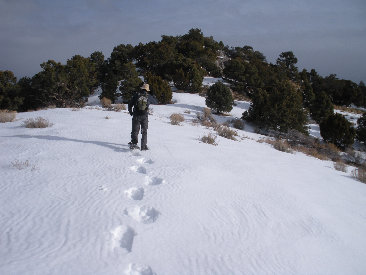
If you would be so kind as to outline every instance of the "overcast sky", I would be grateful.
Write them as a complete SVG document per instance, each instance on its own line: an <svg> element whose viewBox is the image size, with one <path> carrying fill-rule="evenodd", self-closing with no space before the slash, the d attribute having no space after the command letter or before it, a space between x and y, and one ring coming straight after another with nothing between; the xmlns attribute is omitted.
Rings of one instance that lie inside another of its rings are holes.
<svg viewBox="0 0 366 275"><path fill-rule="evenodd" d="M350 79L358 83L361 79L366 83L366 0L206 0L182 0L178 1L166 0L0 0L0 70L11 70L18 76L32 76L41 70L39 64L50 59L64 63L75 54L88 56L95 51L102 51L107 58L116 45L129 43L135 45L140 42L159 41L162 35L182 35L192 28L200 28L206 36L213 36L216 41L222 40L225 45L234 46L249 45L263 53L269 62L274 63L280 52L292 50L299 61L297 67L309 69L314 68L323 76L335 73L339 78Z"/></svg>

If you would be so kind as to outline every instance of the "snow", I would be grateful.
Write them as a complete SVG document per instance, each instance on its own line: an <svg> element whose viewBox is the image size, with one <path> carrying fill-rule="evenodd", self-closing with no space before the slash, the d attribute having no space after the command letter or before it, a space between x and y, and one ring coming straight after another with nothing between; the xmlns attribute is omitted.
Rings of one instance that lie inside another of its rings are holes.
<svg viewBox="0 0 366 275"><path fill-rule="evenodd" d="M175 104L154 107L149 120L148 144L151 151L129 151L127 144L130 138L131 118L126 111L118 113L89 107L76 111L69 109L52 109L18 114L16 122L0 124L0 274L366 274L366 185L353 179L350 174L334 170L332 162L315 159L300 153L290 154L277 151L267 144L255 142L260 137L247 127L238 133L242 138L235 142L218 136L216 146L201 143L198 138L212 131L191 122L205 106L205 99L197 95L174 93ZM48 119L55 125L44 129L29 129L22 127L23 120L40 116ZM228 117L220 117L221 121L239 117L249 106L249 102L238 102ZM181 126L174 126L169 123L171 113L182 113L186 119ZM16 160L26 164L17 168L13 164Z"/></svg>

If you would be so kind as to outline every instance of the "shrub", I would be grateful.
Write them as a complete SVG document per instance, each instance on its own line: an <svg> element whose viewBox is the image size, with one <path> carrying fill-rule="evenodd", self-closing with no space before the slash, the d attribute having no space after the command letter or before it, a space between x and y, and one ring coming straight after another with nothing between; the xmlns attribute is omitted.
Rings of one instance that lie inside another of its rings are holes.
<svg viewBox="0 0 366 275"><path fill-rule="evenodd" d="M330 98L329 97L325 92L319 92L321 93L315 95L315 99L310 103L310 113L312 118L318 123L319 123L323 120L334 113L334 108Z"/></svg>
<svg viewBox="0 0 366 275"><path fill-rule="evenodd" d="M215 127L215 129L218 135L225 138L233 140L236 140L235 136L237 136L238 135L236 131L233 130L226 126L222 125L219 125Z"/></svg>
<svg viewBox="0 0 366 275"><path fill-rule="evenodd" d="M231 122L234 128L241 130L245 129L244 128L244 121L241 119L233 119Z"/></svg>
<svg viewBox="0 0 366 275"><path fill-rule="evenodd" d="M357 127L356 131L357 135L357 139L361 142L366 143L366 113L364 113L357 121L358 126Z"/></svg>
<svg viewBox="0 0 366 275"><path fill-rule="evenodd" d="M265 142L272 145L274 149L284 152L288 153L292 153L292 151L291 147L287 141L286 140L282 140L278 139L277 138L273 140L274 139L270 139L266 138L268 139L260 140L260 142Z"/></svg>
<svg viewBox="0 0 366 275"><path fill-rule="evenodd" d="M152 95L154 95L158 101L159 104L167 104L171 102L172 98L172 91L167 81L163 80L160 76L153 75L149 73L148 73L146 77L146 80L149 84Z"/></svg>
<svg viewBox="0 0 366 275"><path fill-rule="evenodd" d="M184 121L184 116L180 114L175 113L170 116L170 121L172 125L180 125L180 123Z"/></svg>
<svg viewBox="0 0 366 275"><path fill-rule="evenodd" d="M208 127L213 127L216 125L216 121L212 115L211 110L208 108L204 108L202 113L197 113L197 119L199 123L203 126Z"/></svg>
<svg viewBox="0 0 366 275"><path fill-rule="evenodd" d="M101 103L104 108L110 108L112 107L111 103L112 105L112 101L109 99L105 97L104 96L101 100Z"/></svg>
<svg viewBox="0 0 366 275"><path fill-rule="evenodd" d="M204 136L200 138L200 142L201 141L204 143L210 144L215 146L217 145L216 140L217 136L212 134L212 133L207 134L209 135L204 135Z"/></svg>
<svg viewBox="0 0 366 275"><path fill-rule="evenodd" d="M14 121L16 117L16 113L15 111L1 110L0 111L0 123L11 122L13 122Z"/></svg>
<svg viewBox="0 0 366 275"><path fill-rule="evenodd" d="M266 129L272 129L277 131L286 132L291 129L301 132L306 132L306 126L307 118L306 113L303 108L302 93L289 81L275 81L265 89L256 89L252 96L252 102L249 110L243 113L243 118L250 120L262 127Z"/></svg>
<svg viewBox="0 0 366 275"><path fill-rule="evenodd" d="M234 103L232 95L230 89L221 82L217 82L208 89L207 94L206 101L206 105L213 110L218 113L226 112L230 112L232 109L233 103Z"/></svg>
<svg viewBox="0 0 366 275"><path fill-rule="evenodd" d="M335 162L334 163L334 168L338 171L347 172L347 166L341 161L337 161Z"/></svg>
<svg viewBox="0 0 366 275"><path fill-rule="evenodd" d="M320 133L323 138L326 142L330 142L334 144L338 147L343 149L348 146L353 144L356 132L352 125L343 115L339 114L334 114L329 116L320 123Z"/></svg>
<svg viewBox="0 0 366 275"><path fill-rule="evenodd" d="M53 124L48 121L49 120L41 117L38 117L34 119L32 118L25 120L23 124L25 128L44 128L51 127Z"/></svg>
<svg viewBox="0 0 366 275"><path fill-rule="evenodd" d="M126 110L126 108L125 104L116 104L112 107L115 112L120 112L124 110Z"/></svg>
<svg viewBox="0 0 366 275"><path fill-rule="evenodd" d="M366 183L366 170L362 168L358 168L352 171L352 176L357 179L361 182Z"/></svg>

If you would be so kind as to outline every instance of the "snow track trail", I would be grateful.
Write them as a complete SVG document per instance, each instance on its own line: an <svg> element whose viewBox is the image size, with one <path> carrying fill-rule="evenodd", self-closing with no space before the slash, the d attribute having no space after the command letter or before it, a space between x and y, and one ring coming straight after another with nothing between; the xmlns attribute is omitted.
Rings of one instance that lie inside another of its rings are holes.
<svg viewBox="0 0 366 275"><path fill-rule="evenodd" d="M54 109L18 114L16 122L0 124L0 274L79 274L94 275L125 274L129 275L180 274L366 274L366 240L364 236L366 229L366 185L352 179L349 173L336 172L331 162L318 160L299 153L289 154L274 150L269 144L255 142L259 135L246 131L237 131L248 138L237 141L217 137L218 147L200 143L198 138L213 130L190 123L205 105L202 96L187 94L174 94L177 104L153 107L153 115L149 116L148 151L130 150L127 144L130 136L131 118L127 112L113 112L84 108L77 112L66 109ZM55 125L44 129L28 129L20 126L25 119L40 116L48 119ZM169 116L173 113L184 114L186 121L179 126L169 124ZM236 105L230 115L238 118L249 104L244 102ZM219 117L222 121L232 117Z"/></svg>

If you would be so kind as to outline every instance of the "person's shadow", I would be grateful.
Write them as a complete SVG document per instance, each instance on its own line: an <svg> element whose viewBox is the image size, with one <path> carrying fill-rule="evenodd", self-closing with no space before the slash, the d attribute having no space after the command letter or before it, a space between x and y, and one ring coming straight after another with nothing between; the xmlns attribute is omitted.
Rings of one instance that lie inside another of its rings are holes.
<svg viewBox="0 0 366 275"><path fill-rule="evenodd" d="M34 138L43 140L60 141L68 141L81 143L88 144L92 144L105 147L109 149L111 149L117 152L129 152L130 150L125 148L121 148L121 146L128 147L127 145L118 144L114 143L99 141L88 141L75 139L63 137L46 135L16 135L12 136L2 136L5 137L15 137L29 139Z"/></svg>

